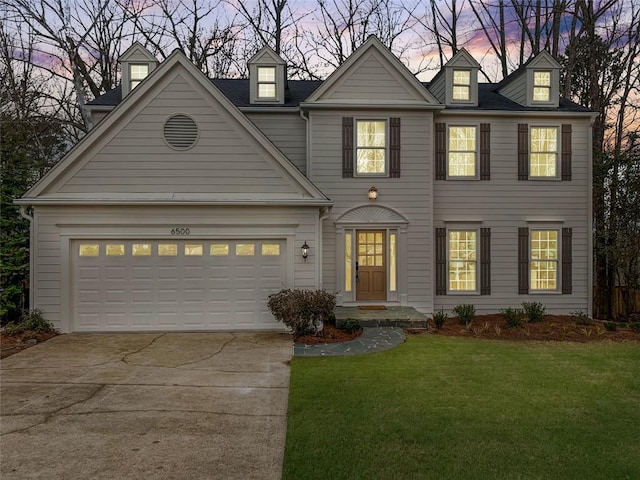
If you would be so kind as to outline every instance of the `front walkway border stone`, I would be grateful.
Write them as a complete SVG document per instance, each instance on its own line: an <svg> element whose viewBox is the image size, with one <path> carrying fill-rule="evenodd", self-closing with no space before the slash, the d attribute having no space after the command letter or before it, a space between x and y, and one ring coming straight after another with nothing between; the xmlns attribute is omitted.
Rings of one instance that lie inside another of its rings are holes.
<svg viewBox="0 0 640 480"><path fill-rule="evenodd" d="M299 357L334 356L338 356L355 355L383 351L397 346L405 341L405 333L401 328L395 327L364 327L362 335L356 339L346 342L338 343L316 344L311 345L303 344L294 344L294 356Z"/></svg>

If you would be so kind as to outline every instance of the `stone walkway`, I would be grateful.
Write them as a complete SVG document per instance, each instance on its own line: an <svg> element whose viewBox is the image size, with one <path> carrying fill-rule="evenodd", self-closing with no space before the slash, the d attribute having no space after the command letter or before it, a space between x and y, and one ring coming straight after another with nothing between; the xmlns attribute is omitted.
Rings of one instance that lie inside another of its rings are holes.
<svg viewBox="0 0 640 480"><path fill-rule="evenodd" d="M294 356L301 357L330 356L336 356L355 355L383 351L397 346L405 341L405 335L403 329L396 327L363 327L363 334L359 337L349 342L337 343L307 345L303 344L294 344Z"/></svg>

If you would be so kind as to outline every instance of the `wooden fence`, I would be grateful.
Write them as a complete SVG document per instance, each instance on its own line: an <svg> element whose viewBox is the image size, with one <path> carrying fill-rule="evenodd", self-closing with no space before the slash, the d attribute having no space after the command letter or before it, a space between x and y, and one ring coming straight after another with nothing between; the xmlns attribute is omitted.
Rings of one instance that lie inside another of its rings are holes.
<svg viewBox="0 0 640 480"><path fill-rule="evenodd" d="M622 319L627 318L630 313L640 312L640 289L636 289L616 286L612 299L613 303L614 319ZM602 317L605 315L597 315L601 310L598 306L594 304L594 316L598 317ZM594 287L594 299L597 299L597 287Z"/></svg>

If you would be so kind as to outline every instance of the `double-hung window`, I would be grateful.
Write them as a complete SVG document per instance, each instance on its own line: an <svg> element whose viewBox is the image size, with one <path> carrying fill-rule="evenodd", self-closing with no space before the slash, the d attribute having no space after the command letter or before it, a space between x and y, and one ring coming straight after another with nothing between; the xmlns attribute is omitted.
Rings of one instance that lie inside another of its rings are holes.
<svg viewBox="0 0 640 480"><path fill-rule="evenodd" d="M557 177L558 167L558 128L554 127L531 127L530 134L530 156L529 175L532 177Z"/></svg>
<svg viewBox="0 0 640 480"><path fill-rule="evenodd" d="M448 133L448 177L459 177L476 178L476 161L477 157L476 148L477 127L473 126L449 126Z"/></svg>
<svg viewBox="0 0 640 480"><path fill-rule="evenodd" d="M551 71L534 71L533 74L533 98L532 96L534 102L550 102L551 98Z"/></svg>
<svg viewBox="0 0 640 480"><path fill-rule="evenodd" d="M258 80L257 84L258 88L258 99L272 99L276 97L276 67L270 66L261 66L257 68L258 76Z"/></svg>
<svg viewBox="0 0 640 480"><path fill-rule="evenodd" d="M453 292L473 292L477 291L477 266L478 252L477 231L473 230L448 230L448 291Z"/></svg>
<svg viewBox="0 0 640 480"><path fill-rule="evenodd" d="M469 101L471 97L471 70L453 70L453 78L452 101Z"/></svg>
<svg viewBox="0 0 640 480"><path fill-rule="evenodd" d="M559 266L559 234L558 230L530 230L530 291L556 291L558 288Z"/></svg>
<svg viewBox="0 0 640 480"><path fill-rule="evenodd" d="M137 86L148 76L149 72L149 66L146 64L132 64L129 68L129 72L130 90L132 90Z"/></svg>
<svg viewBox="0 0 640 480"><path fill-rule="evenodd" d="M387 168L387 122L383 120L356 120L356 173L359 175L382 175L386 174Z"/></svg>

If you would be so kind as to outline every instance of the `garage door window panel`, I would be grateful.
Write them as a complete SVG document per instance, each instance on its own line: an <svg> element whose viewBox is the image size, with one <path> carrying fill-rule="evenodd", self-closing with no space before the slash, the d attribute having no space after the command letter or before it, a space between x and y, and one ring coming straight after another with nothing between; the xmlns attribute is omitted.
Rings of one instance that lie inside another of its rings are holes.
<svg viewBox="0 0 640 480"><path fill-rule="evenodd" d="M255 244L237 244L236 247L236 256L254 256L255 254Z"/></svg>
<svg viewBox="0 0 640 480"><path fill-rule="evenodd" d="M177 256L178 252L178 248L177 244L159 244L158 247L158 255L161 256Z"/></svg>
<svg viewBox="0 0 640 480"><path fill-rule="evenodd" d="M265 256L279 256L280 254L280 245L276 244L263 244L261 250L262 255Z"/></svg>
<svg viewBox="0 0 640 480"><path fill-rule="evenodd" d="M132 247L132 255L135 256L150 256L152 252L151 245L152 244L133 244Z"/></svg>
<svg viewBox="0 0 640 480"><path fill-rule="evenodd" d="M185 255L186 256L202 256L204 251L203 246L202 244L186 244L184 249Z"/></svg>
<svg viewBox="0 0 640 480"><path fill-rule="evenodd" d="M124 256L125 254L125 248L124 244L107 244L106 247L106 252L107 256Z"/></svg>
<svg viewBox="0 0 640 480"><path fill-rule="evenodd" d="M100 252L99 244L80 244L79 247L79 255L82 256L99 256L99 250Z"/></svg>
<svg viewBox="0 0 640 480"><path fill-rule="evenodd" d="M225 256L229 255L229 245L227 244L214 244L210 245L210 255L213 256Z"/></svg>

